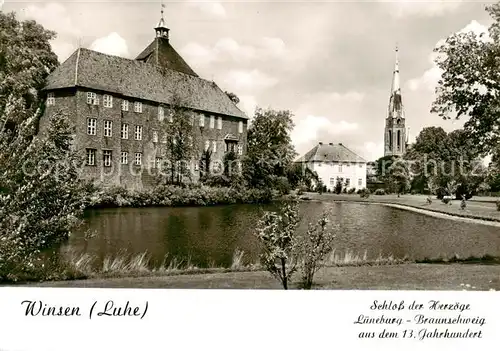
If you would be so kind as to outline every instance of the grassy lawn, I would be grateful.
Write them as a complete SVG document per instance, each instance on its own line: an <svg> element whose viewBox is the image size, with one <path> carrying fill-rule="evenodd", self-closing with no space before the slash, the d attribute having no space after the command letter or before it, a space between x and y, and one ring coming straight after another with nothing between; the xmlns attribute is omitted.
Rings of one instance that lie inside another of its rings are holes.
<svg viewBox="0 0 500 351"><path fill-rule="evenodd" d="M425 210L443 213L462 217L500 222L500 211L497 211L495 202L488 202L483 199L476 201L467 201L467 206L465 210L460 210L460 200L454 200L449 204L445 204L434 198L429 206L426 202L427 196L423 195L402 195L398 199L397 195L370 195L369 199L364 199L356 194L338 194L325 193L321 195L314 193L306 193L305 196L313 200L328 201L350 201L373 202L396 204L419 208Z"/></svg>
<svg viewBox="0 0 500 351"><path fill-rule="evenodd" d="M400 265L378 266L338 267L325 268L317 273L315 289L365 289L388 290L500 290L500 265L460 264L404 264ZM271 277L269 273L260 271L252 272L240 272L201 274L169 276L153 276L130 278L117 278L46 282L26 285L36 287L119 288L162 288L185 289L280 289L279 283Z"/></svg>

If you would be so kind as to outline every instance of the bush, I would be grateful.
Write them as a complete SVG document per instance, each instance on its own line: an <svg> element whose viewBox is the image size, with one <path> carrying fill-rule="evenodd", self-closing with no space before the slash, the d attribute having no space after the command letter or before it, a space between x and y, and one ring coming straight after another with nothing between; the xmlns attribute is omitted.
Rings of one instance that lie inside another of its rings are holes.
<svg viewBox="0 0 500 351"><path fill-rule="evenodd" d="M374 193L374 195L386 195L385 189L383 189L379 188L381 189L376 189Z"/></svg>
<svg viewBox="0 0 500 351"><path fill-rule="evenodd" d="M363 198L369 198L370 194L370 190L366 188L362 189L361 190L359 193L360 197Z"/></svg>
<svg viewBox="0 0 500 351"><path fill-rule="evenodd" d="M450 203L451 205L451 200L452 200L450 196L444 196L441 200L444 204L448 204Z"/></svg>
<svg viewBox="0 0 500 351"><path fill-rule="evenodd" d="M259 189L236 187L211 187L204 185L193 187L182 187L171 185L162 185L148 190L138 191L128 190L119 187L101 188L96 193L86 205L90 208L117 207L137 207L160 206L200 206L224 204L267 203L273 200L273 196L272 191L268 189Z"/></svg>
<svg viewBox="0 0 500 351"><path fill-rule="evenodd" d="M353 194L357 191L356 190L355 188L351 188L348 190L348 194Z"/></svg>
<svg viewBox="0 0 500 351"><path fill-rule="evenodd" d="M312 287L314 275L322 266L323 261L326 255L333 251L333 247L335 235L331 229L327 227L329 220L328 222L329 213L325 211L315 224L310 224L308 229L304 236L298 241L298 256L300 260L302 273L302 287L305 289L309 289Z"/></svg>
<svg viewBox="0 0 500 351"><path fill-rule="evenodd" d="M497 211L500 211L500 199L496 201L496 205Z"/></svg>
<svg viewBox="0 0 500 351"><path fill-rule="evenodd" d="M274 182L274 186L275 188L280 194L285 195L289 194L291 190L291 187L287 177L277 177L275 181Z"/></svg>
<svg viewBox="0 0 500 351"><path fill-rule="evenodd" d="M445 198L443 197L448 195L448 193L445 188L441 187L437 189L436 190L436 195L437 199L442 200L443 198Z"/></svg>
<svg viewBox="0 0 500 351"><path fill-rule="evenodd" d="M460 200L462 200L464 196L466 200L468 200L472 198L474 194L474 192L467 186L463 184L460 184L457 188L455 195L455 199Z"/></svg>
<svg viewBox="0 0 500 351"><path fill-rule="evenodd" d="M260 256L261 262L268 272L274 277L280 281L284 289L288 289L288 285L292 276L297 271L297 261L295 257L295 252L297 245L297 239L295 235L296 229L299 223L298 208L299 205L297 201L283 204L277 212L266 211L257 224L257 230L256 234L262 246L262 252Z"/></svg>
<svg viewBox="0 0 500 351"><path fill-rule="evenodd" d="M298 196L302 195L308 190L306 186L302 185L297 189L297 195L300 195Z"/></svg>

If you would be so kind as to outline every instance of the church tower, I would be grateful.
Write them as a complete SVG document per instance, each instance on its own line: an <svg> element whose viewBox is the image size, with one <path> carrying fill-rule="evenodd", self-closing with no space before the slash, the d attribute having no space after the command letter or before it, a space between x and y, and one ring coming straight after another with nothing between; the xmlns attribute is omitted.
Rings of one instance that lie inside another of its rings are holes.
<svg viewBox="0 0 500 351"><path fill-rule="evenodd" d="M407 142L405 124L405 116L400 85L400 77L398 55L398 49L396 46L396 58L393 76L390 99L389 101L388 114L386 119L384 139L384 156L402 156L406 150Z"/></svg>

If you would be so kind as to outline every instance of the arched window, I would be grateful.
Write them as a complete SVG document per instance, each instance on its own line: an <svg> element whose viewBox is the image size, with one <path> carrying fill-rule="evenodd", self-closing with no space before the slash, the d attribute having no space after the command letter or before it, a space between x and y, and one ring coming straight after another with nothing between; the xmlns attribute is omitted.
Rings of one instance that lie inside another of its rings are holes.
<svg viewBox="0 0 500 351"><path fill-rule="evenodd" d="M399 151L401 147L401 132L399 129L397 132L397 147Z"/></svg>
<svg viewBox="0 0 500 351"><path fill-rule="evenodd" d="M393 146L393 139L392 132L390 129L388 133L389 145L389 150L392 150Z"/></svg>

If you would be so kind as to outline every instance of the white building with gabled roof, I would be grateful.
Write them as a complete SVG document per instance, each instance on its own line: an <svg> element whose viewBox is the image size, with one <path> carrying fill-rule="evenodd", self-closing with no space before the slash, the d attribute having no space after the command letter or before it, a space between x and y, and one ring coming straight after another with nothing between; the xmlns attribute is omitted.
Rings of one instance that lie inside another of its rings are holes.
<svg viewBox="0 0 500 351"><path fill-rule="evenodd" d="M349 189L353 188L357 190L366 188L367 161L349 149L341 143L336 144L332 143L326 144L320 142L303 156L294 162L300 163L304 166L317 173L319 178L330 190L334 190L337 180L340 179L343 183L345 188Z"/></svg>

